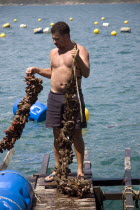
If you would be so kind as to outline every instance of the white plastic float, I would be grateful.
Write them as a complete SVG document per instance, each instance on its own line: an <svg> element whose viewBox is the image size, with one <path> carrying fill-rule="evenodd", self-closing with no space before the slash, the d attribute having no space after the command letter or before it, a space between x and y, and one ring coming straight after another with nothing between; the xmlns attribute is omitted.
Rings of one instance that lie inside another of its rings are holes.
<svg viewBox="0 0 140 210"><path fill-rule="evenodd" d="M50 29L51 28L47 27L43 29L43 33L50 33Z"/></svg>
<svg viewBox="0 0 140 210"><path fill-rule="evenodd" d="M120 30L120 32L129 32L130 33L131 32L131 28L129 27L121 27Z"/></svg>
<svg viewBox="0 0 140 210"><path fill-rule="evenodd" d="M103 23L102 26L107 27L109 26L109 23Z"/></svg>
<svg viewBox="0 0 140 210"><path fill-rule="evenodd" d="M28 26L25 24L21 24L20 27L22 28L26 28Z"/></svg>

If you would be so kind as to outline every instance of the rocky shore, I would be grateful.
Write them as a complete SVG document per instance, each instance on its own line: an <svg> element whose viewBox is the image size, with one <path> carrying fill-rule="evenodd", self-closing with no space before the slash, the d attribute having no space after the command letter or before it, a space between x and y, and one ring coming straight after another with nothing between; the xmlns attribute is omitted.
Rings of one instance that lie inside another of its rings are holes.
<svg viewBox="0 0 140 210"><path fill-rule="evenodd" d="M61 5L66 4L64 5L79 4L90 4L111 3L140 3L140 0L75 0L77 1L71 0L66 1L64 0L30 0L32 1L28 0L0 0L0 5L34 5L32 4L37 5L47 5L51 4L56 5Z"/></svg>

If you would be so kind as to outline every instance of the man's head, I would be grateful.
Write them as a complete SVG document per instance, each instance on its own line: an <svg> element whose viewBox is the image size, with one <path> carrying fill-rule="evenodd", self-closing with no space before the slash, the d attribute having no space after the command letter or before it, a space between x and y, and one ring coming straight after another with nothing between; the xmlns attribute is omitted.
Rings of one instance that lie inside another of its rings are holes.
<svg viewBox="0 0 140 210"><path fill-rule="evenodd" d="M51 29L52 37L53 41L57 48L58 47L60 49L64 49L66 47L70 40L70 29L68 25L64 22L57 22Z"/></svg>
<svg viewBox="0 0 140 210"><path fill-rule="evenodd" d="M67 34L70 35L70 29L68 25L69 24L67 24L64 22L61 21L56 23L55 24L51 29L51 33L53 34L57 32L59 32L59 34L63 36L63 35Z"/></svg>

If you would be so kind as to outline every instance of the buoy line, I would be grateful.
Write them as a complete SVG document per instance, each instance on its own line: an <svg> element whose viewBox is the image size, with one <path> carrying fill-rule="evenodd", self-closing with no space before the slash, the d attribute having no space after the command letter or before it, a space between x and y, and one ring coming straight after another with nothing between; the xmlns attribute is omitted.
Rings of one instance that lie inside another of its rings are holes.
<svg viewBox="0 0 140 210"><path fill-rule="evenodd" d="M26 96L20 101L18 105L18 109L16 112L16 114L12 122L10 127L8 127L8 129L4 131L6 135L2 140L0 143L0 151L2 154L4 150L9 150L14 147L16 140L20 139L22 132L25 126L25 123L28 122L29 113L30 111L30 107L36 102L38 98L38 94L40 93L43 88L42 83L42 79L38 78L37 78L32 74L26 76L24 81L26 81L27 86L25 92L26 92Z"/></svg>

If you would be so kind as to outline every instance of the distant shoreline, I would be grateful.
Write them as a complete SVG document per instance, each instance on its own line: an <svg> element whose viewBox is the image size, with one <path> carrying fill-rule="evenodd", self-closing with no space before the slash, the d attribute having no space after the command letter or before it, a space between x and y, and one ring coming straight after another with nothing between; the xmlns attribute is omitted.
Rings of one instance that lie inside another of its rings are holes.
<svg viewBox="0 0 140 210"><path fill-rule="evenodd" d="M16 3L18 2L14 3L13 2L11 3L2 3L1 0L0 1L0 6L40 6L38 5L42 6L45 5L47 6L51 5L49 6L54 5L62 5L60 6L65 5L84 5L99 4L127 4L125 3L129 4L138 3L139 5L140 1L140 0L132 1L133 0L129 1L130 0L123 2L125 1L120 1L118 2L119 1L102 2L101 0L101 2L97 0L98 1L90 2L77 2L79 1L75 2L74 1L72 2L73 1L59 2L60 1L48 3L47 2L45 3L40 2L32 3Z"/></svg>
<svg viewBox="0 0 140 210"><path fill-rule="evenodd" d="M16 4L18 3L12 4L0 4L0 6L44 6L42 5L47 6L53 6L51 5L57 6L59 6L68 5L66 6L71 5L89 5L104 4L140 4L140 2L126 2L128 3L120 2L113 2L111 3L76 3L64 4L58 3L60 4L55 3L53 4Z"/></svg>

